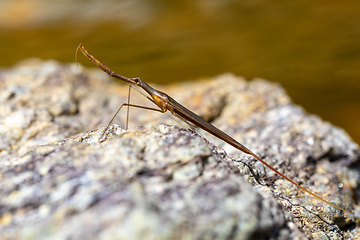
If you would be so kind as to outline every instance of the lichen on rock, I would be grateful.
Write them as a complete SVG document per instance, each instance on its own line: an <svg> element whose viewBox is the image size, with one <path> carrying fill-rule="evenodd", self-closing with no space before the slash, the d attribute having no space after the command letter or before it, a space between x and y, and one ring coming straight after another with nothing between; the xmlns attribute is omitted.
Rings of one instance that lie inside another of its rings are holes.
<svg viewBox="0 0 360 240"><path fill-rule="evenodd" d="M353 239L360 234L355 218L313 198L295 187L252 158L204 132L190 130L169 115L131 109L129 130L124 130L125 110L107 131L105 142L100 139L106 125L116 110L127 98L128 87L111 81L105 74L73 65L65 65L52 61L31 61L0 71L0 137L0 207L0 231L5 239L45 239L291 239ZM259 79L247 81L230 73L201 81L156 87L172 96L179 102L226 132L258 154L271 165L304 187L340 206L359 214L360 180L360 150L342 129L335 127L295 105L279 85ZM147 99L135 96L131 99L139 104L148 104Z"/></svg>

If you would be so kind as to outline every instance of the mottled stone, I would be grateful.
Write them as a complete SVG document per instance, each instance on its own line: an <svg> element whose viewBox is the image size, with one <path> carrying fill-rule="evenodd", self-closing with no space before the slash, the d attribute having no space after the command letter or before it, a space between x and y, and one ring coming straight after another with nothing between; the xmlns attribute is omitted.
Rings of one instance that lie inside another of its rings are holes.
<svg viewBox="0 0 360 240"><path fill-rule="evenodd" d="M358 218L342 212L308 195L280 177L250 156L244 154L205 132L186 129L187 125L167 114L135 109L131 109L129 130L123 130L127 111L122 111L108 130L104 138L100 139L107 123L119 106L126 101L128 88L111 81L103 72L84 69L75 65L64 65L51 61L34 60L0 71L0 231L4 239L229 239L354 239L359 235ZM260 79L248 81L230 74L226 74L198 82L188 82L170 86L153 86L168 93L184 105L246 145L275 168L301 185L339 206L354 211L359 218L360 180L360 151L343 130L323 121L319 117L307 114L301 107L294 105L280 86ZM134 92L132 102L151 106L149 100Z"/></svg>

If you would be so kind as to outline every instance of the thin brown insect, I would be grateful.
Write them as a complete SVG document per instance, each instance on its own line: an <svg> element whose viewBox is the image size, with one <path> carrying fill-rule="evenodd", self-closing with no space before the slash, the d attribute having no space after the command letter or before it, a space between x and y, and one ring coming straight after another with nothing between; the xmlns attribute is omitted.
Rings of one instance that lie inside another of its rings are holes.
<svg viewBox="0 0 360 240"><path fill-rule="evenodd" d="M76 56L79 49L86 57L106 73L112 77L135 85L140 87L150 95L146 97L161 109L158 109L135 105L127 103L123 104L118 110L104 131L102 138L117 114L123 106L134 107L153 110L163 113L170 111L173 115L194 125L201 128L206 131L229 144L235 148L247 154L251 155L277 174L299 188L321 201L325 202L327 204L345 212L352 214L354 213L343 208L337 206L324 199L301 186L284 175L275 169L242 144L237 141L230 136L206 121L174 100L174 99L165 93L155 89L139 78L127 78L111 70L105 65L98 60L87 51L81 43L76 50Z"/></svg>

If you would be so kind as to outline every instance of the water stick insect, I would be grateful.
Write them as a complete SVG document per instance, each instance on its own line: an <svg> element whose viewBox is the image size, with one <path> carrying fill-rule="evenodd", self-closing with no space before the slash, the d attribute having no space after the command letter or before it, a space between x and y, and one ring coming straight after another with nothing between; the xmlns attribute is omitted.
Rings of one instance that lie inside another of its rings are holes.
<svg viewBox="0 0 360 240"><path fill-rule="evenodd" d="M311 195L321 201L333 207L353 215L354 213L345 209L335 205L317 195L301 186L275 169L246 147L224 132L206 121L176 101L171 97L165 93L155 89L139 78L129 78L121 75L113 71L94 57L86 50L82 44L79 44L76 50L76 57L79 50L91 61L111 77L133 84L143 89L148 95L143 95L148 99L160 108L159 109L136 105L129 103L129 95L128 98L128 102L121 105L104 131L100 139L102 139L115 117L123 106L127 106L129 112L129 107L135 107L145 109L154 110L163 113L170 111L173 115L202 129L232 146L241 151L252 156L274 172L303 191ZM126 127L127 129L127 122Z"/></svg>

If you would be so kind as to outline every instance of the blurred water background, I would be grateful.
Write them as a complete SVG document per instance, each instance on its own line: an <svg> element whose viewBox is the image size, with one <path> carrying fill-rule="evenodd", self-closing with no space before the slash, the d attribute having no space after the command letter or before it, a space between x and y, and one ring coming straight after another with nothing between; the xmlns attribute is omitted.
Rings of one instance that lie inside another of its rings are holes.
<svg viewBox="0 0 360 240"><path fill-rule="evenodd" d="M260 0L237 1L233 0L186 0L178 1L156 0L50 0L0 0L0 67L10 66L22 59L33 57L45 59L55 59L62 62L73 62L75 50L79 43L83 43L90 52L114 70L128 77L140 76L145 81L164 84L213 76L227 71L250 79L258 77L281 83L295 102L301 105L308 111L319 115L324 119L345 129L356 142L360 143L360 1L356 0L333 1L287 0L272 1ZM87 60L81 59L81 64L93 67Z"/></svg>

